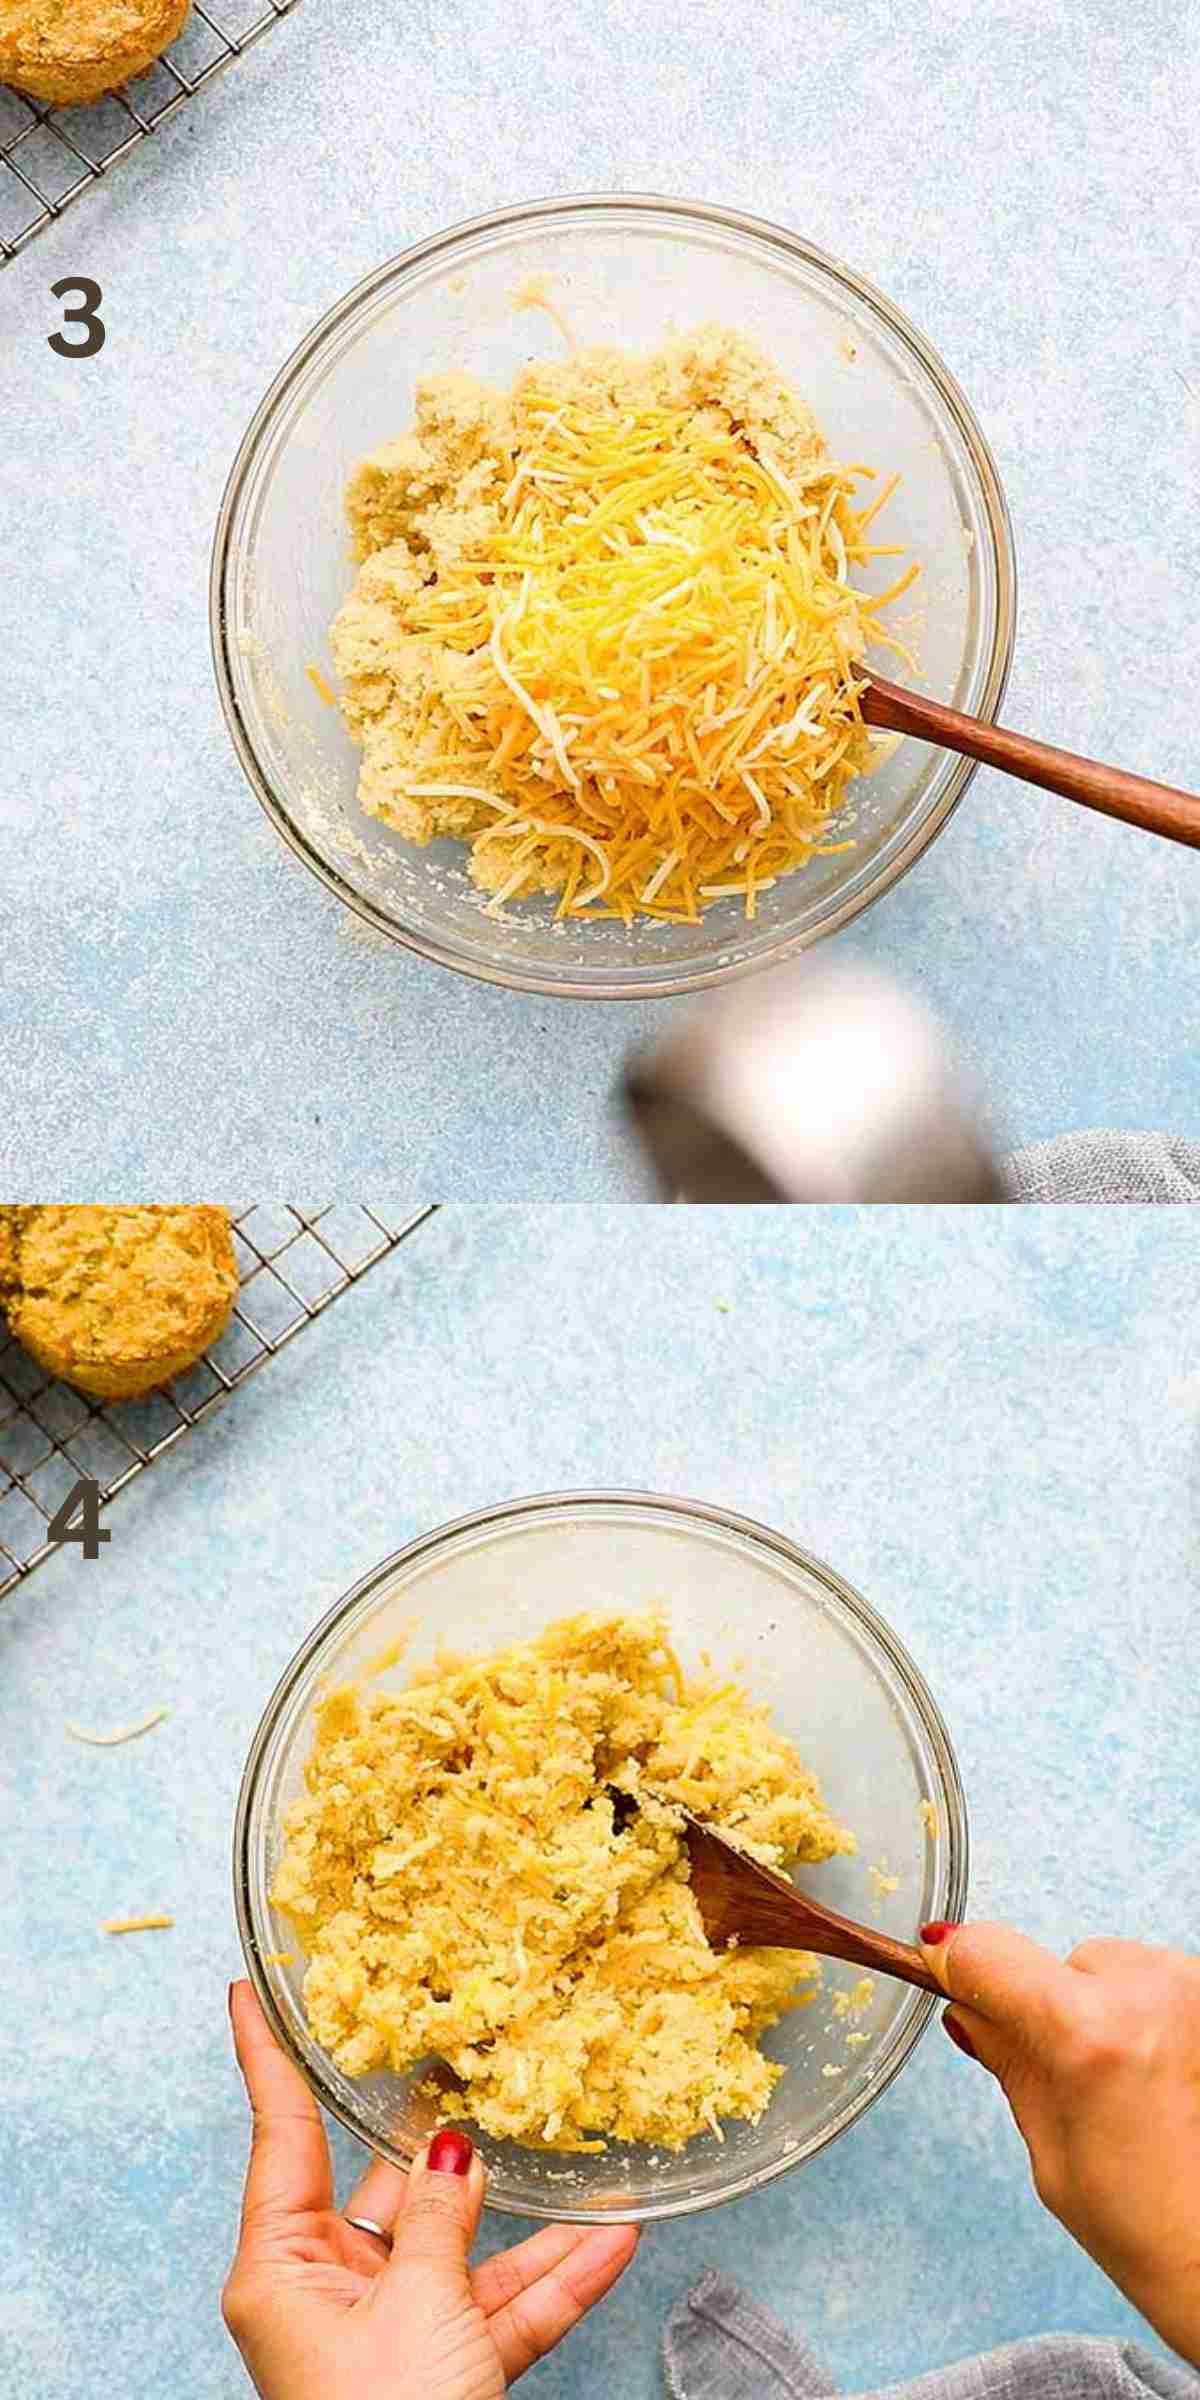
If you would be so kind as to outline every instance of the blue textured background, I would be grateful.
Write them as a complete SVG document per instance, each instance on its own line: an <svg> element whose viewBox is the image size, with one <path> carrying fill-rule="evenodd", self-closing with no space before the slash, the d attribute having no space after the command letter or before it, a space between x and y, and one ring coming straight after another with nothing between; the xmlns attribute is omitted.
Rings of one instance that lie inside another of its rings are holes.
<svg viewBox="0 0 1200 2400"><path fill-rule="evenodd" d="M877 280L929 334L977 406L1012 500L1023 589L1009 721L1188 787L1200 784L1194 688L1186 670L1200 622L1193 512L1200 438L1200 11L1153 0L1049 8L1043 0L753 0L731 12L728 0L459 0L304 0L258 49L0 276L3 727L10 767L0 791L0 1165L11 1188L31 1188L49 1165L96 1197L149 1198L164 1175L283 1184L301 1150L324 1187L395 1175L455 1198L620 1197L636 1174L606 1103L623 1049L673 1006L611 1008L519 998L425 967L360 926L281 848L243 782L221 723L208 661L205 583L212 522L238 440L263 388L317 316L378 261L465 214L574 188L660 189L741 205L790 224ZM842 940L914 981L948 1020L1014 1140L1100 1122L1200 1130L1195 858L983 774L953 824L906 882ZM46 347L60 314L48 287L68 271L102 283L109 341L94 361L64 362Z"/></svg>
<svg viewBox="0 0 1200 2400"><path fill-rule="evenodd" d="M39 1569L0 1613L1 1902L7 1995L0 2016L0 2386L50 2400L110 2389L131 2400L239 2394L245 2386L216 2314L246 2148L245 2108L226 2039L225 1984L239 1966L229 1893L229 1830L242 1760L270 1686L316 1615L388 1549L458 1511L538 1487L640 1483L726 1502L787 1530L844 1571L891 1620L942 1700L959 1754L974 1827L976 1913L1005 1913L1056 1946L1101 1930L1196 1944L1197 1482L1200 1362L1194 1230L1187 1212L642 1212L586 1209L443 1211L112 1507L112 1542L93 1566L70 1553ZM706 2262L720 2262L813 2339L852 2388L1039 2329L1126 2329L1131 2314L1030 2195L1023 2151L994 2088L934 2031L879 2106L824 2157L753 2199L650 2233L621 2289L534 2381L544 2400L599 2390L643 2400L660 2390L657 2343L665 2307ZM165 1701L171 1721L138 1744L105 1754L74 1745L62 1720L111 1725ZM97 1927L107 1914L156 1904L176 1911L173 1932L107 1942Z"/></svg>

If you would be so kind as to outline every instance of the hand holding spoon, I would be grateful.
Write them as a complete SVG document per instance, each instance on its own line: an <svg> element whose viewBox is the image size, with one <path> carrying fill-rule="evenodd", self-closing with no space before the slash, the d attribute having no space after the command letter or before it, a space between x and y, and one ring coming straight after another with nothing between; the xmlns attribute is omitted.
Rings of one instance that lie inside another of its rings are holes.
<svg viewBox="0 0 1200 2400"><path fill-rule="evenodd" d="M867 724L944 746L1110 816L1192 847L1200 847L1200 797L1073 754L964 714L868 672L860 703Z"/></svg>

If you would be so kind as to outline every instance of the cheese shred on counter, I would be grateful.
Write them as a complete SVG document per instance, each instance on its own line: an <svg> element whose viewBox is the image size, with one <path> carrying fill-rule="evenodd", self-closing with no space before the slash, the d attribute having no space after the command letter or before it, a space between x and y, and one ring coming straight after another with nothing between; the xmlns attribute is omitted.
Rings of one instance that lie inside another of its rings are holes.
<svg viewBox="0 0 1200 2400"><path fill-rule="evenodd" d="M892 550L866 537L896 478L860 508L854 489L871 467L835 465L810 414L769 363L736 334L712 326L645 356L600 349L527 368L504 394L464 374L437 375L419 385L414 428L361 463L349 486L348 509L360 574L331 631L345 720L362 749L361 805L420 845L447 834L470 845L469 871L496 908L537 891L557 894L559 916L695 921L713 899L736 894L753 917L758 892L832 847L848 786L880 756L861 717L859 662L872 642L906 653L878 615L918 574L914 563L877 596L855 589L850 571Z"/></svg>
<svg viewBox="0 0 1200 2400"><path fill-rule="evenodd" d="M660 1614L564 1618L536 1639L479 1659L443 1656L399 1693L342 1686L321 1701L304 1796L291 1807L272 1897L308 1953L303 1997L310 2031L349 2076L444 2061L435 2086L443 2115L467 2117L494 2135L566 2151L604 2148L608 2137L676 2149L726 2118L758 2119L782 2070L757 2048L762 2030L814 1996L820 1969L807 1953L748 1949L714 1954L703 1933L674 1804L683 1804L771 1865L823 1860L855 1843L827 1814L814 1777L733 1679L683 1676Z"/></svg>

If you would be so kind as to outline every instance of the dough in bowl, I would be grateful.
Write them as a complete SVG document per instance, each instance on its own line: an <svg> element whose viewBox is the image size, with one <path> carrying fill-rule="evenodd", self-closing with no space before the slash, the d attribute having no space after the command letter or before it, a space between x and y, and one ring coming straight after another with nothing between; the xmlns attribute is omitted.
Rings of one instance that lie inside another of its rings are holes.
<svg viewBox="0 0 1200 2400"><path fill-rule="evenodd" d="M341 1686L321 1698L303 1794L288 1811L272 1897L308 1953L303 1998L311 2034L352 2077L439 2060L451 2076L426 2087L444 2115L468 2117L494 2136L561 2151L602 2151L610 2138L676 2149L728 2119L758 2120L784 2070L759 2049L759 2035L818 1990L818 1961L800 1950L710 1949L692 1890L679 1810L682 1805L773 1867L854 1850L854 1835L834 1822L799 1754L730 1675L683 1673L661 1610L563 1618L534 1639L478 1658L441 1655L401 1691Z"/></svg>
<svg viewBox="0 0 1200 2400"><path fill-rule="evenodd" d="M19 1342L49 1373L104 1401L138 1397L185 1371L225 1329L239 1284L228 1212L217 1206L30 1205L6 1207L0 1214L0 1303Z"/></svg>
<svg viewBox="0 0 1200 2400"><path fill-rule="evenodd" d="M61 105L96 100L147 69L182 31L189 12L190 0L0 0L0 80L38 99Z"/></svg>

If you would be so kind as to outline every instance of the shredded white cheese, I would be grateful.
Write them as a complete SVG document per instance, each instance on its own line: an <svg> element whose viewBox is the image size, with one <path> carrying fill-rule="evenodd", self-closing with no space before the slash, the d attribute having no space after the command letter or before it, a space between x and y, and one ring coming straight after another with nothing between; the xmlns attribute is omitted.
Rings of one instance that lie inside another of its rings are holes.
<svg viewBox="0 0 1200 2400"><path fill-rule="evenodd" d="M99 1732L86 1729L71 1720L65 1721L65 1730L76 1740L91 1746L106 1747L118 1746L143 1735L165 1719L169 1712L165 1706L159 1706L148 1713L144 1719L117 1728L109 1732Z"/></svg>

